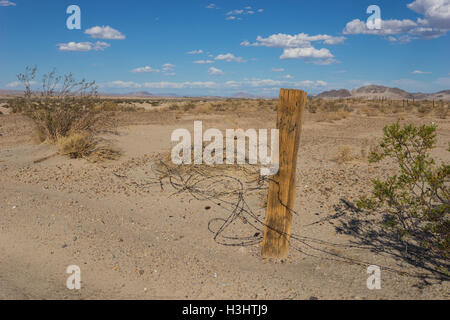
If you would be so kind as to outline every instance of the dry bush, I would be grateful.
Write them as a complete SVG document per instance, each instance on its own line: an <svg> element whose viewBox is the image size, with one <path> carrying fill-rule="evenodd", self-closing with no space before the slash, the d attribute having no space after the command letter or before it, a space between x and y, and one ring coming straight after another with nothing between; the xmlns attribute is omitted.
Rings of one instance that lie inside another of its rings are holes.
<svg viewBox="0 0 450 320"><path fill-rule="evenodd" d="M379 114L379 111L375 108L367 106L365 107L361 107L363 108L359 109L359 113L365 115L369 117L376 116L380 115Z"/></svg>
<svg viewBox="0 0 450 320"><path fill-rule="evenodd" d="M200 104L196 106L194 110L193 110L195 114L208 114L213 112L214 110L215 109L211 106L212 105L208 103L206 104Z"/></svg>
<svg viewBox="0 0 450 320"><path fill-rule="evenodd" d="M71 74L57 77L55 70L42 76L42 90L34 93L30 88L36 76L37 67L31 68L27 67L26 72L17 76L25 87L25 92L23 97L14 101L14 112L22 112L31 118L37 126L37 139L41 142L46 141L57 144L60 149L60 153L68 155L73 158L85 157L93 153L98 147L99 140L94 138L97 133L115 127L109 112L98 110L99 102L95 82L89 82L84 79L76 82ZM115 110L118 104L112 100L101 104L100 109Z"/></svg>
<svg viewBox="0 0 450 320"><path fill-rule="evenodd" d="M194 103L190 102L188 103L183 106L183 110L187 112L188 111L192 110L196 108L196 105Z"/></svg>
<svg viewBox="0 0 450 320"><path fill-rule="evenodd" d="M356 159L357 158L356 156L352 154L352 147L348 146L349 145L343 145L345 146L340 146L337 153L335 157L335 161L340 165L351 161Z"/></svg>
<svg viewBox="0 0 450 320"><path fill-rule="evenodd" d="M62 137L58 138L57 143L61 154L70 156L72 158L82 158L87 156L91 154L94 149L96 144L92 137L89 133L75 133L71 135L66 137Z"/></svg>
<svg viewBox="0 0 450 320"><path fill-rule="evenodd" d="M448 115L449 111L449 109L448 105L441 105L435 109L435 114L438 118L442 119L446 119Z"/></svg>
<svg viewBox="0 0 450 320"><path fill-rule="evenodd" d="M349 116L349 112L344 110L337 110L339 111L324 113L320 113L316 121L321 122L330 122L344 119L348 117Z"/></svg>
<svg viewBox="0 0 450 320"><path fill-rule="evenodd" d="M120 152L114 149L107 143L99 139L95 139L89 132L78 132L66 137L60 137L57 142L59 149L59 154L66 155L73 159L84 158L92 162L100 162L106 160L117 160L120 156Z"/></svg>
<svg viewBox="0 0 450 320"><path fill-rule="evenodd" d="M38 92L33 92L30 87L36 76L37 69L27 67L26 72L18 75L18 79L24 84L25 88L24 97L15 101L15 112L22 112L32 118L36 124L39 132L45 136L47 140L55 142L61 137L65 137L75 132L83 131L93 133L98 132L104 125L108 124L108 117L101 113L96 111L95 107L98 103L97 87L95 86L95 82L89 82L84 79L76 82L71 74L63 76L57 76L55 71L45 74L42 78L42 90Z"/></svg>
<svg viewBox="0 0 450 320"><path fill-rule="evenodd" d="M432 106L425 104L419 104L417 108L417 113L418 111L419 115L424 116L432 112Z"/></svg>

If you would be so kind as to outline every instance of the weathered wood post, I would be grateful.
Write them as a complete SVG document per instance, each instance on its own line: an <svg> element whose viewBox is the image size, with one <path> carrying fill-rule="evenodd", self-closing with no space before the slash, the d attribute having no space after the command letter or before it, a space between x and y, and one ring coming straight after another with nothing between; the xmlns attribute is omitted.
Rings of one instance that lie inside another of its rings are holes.
<svg viewBox="0 0 450 320"><path fill-rule="evenodd" d="M275 258L282 259L288 256L293 208L295 196L296 168L300 136L301 133L307 99L307 93L299 90L281 89L280 93L277 120L277 127L279 130L279 170L277 174L271 177L266 214L264 236L262 244L262 256L266 258Z"/></svg>

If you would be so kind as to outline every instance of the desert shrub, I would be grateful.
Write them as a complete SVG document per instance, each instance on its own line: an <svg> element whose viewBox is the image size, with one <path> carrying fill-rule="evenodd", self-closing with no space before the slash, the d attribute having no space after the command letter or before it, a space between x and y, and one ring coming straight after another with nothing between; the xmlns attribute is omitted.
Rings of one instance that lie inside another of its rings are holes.
<svg viewBox="0 0 450 320"><path fill-rule="evenodd" d="M425 115L431 112L432 111L432 107L428 105L424 104L420 104L417 109L418 113L421 115Z"/></svg>
<svg viewBox="0 0 450 320"><path fill-rule="evenodd" d="M446 119L448 115L449 111L449 109L447 105L442 105L438 107L437 107L435 111L436 116L437 116L441 119Z"/></svg>
<svg viewBox="0 0 450 320"><path fill-rule="evenodd" d="M339 164L343 164L351 161L355 159L357 157L356 156L352 154L352 149L350 146L346 145L344 146L340 146L337 153L335 157L336 162Z"/></svg>
<svg viewBox="0 0 450 320"><path fill-rule="evenodd" d="M316 113L318 109L318 105L311 101L308 101L306 108L308 112L312 113Z"/></svg>
<svg viewBox="0 0 450 320"><path fill-rule="evenodd" d="M89 132L77 132L65 137L58 138L57 142L59 149L59 153L63 155L67 155L71 158L77 159L78 158L84 158L92 162L98 162L106 160L115 160L119 158L120 152L112 148L108 143L104 143L101 139L95 139Z"/></svg>
<svg viewBox="0 0 450 320"><path fill-rule="evenodd" d="M35 93L31 89L31 84L35 79L37 69L27 67L26 72L18 75L18 79L22 82L25 87L25 92L23 97L13 102L13 112L22 112L31 117L37 125L39 131L43 133L48 140L56 142L61 137L65 137L75 132L88 132L93 133L108 122L107 118L94 109L98 102L97 88L95 82L89 82L84 79L80 81L76 81L71 74L63 76L57 76L55 70L43 76L41 91Z"/></svg>
<svg viewBox="0 0 450 320"><path fill-rule="evenodd" d="M320 113L317 119L318 122L330 122L344 119L348 117L349 114L350 113L342 109L334 112L326 112Z"/></svg>
<svg viewBox="0 0 450 320"><path fill-rule="evenodd" d="M172 104L169 106L169 110L170 110L174 111L179 109L180 108L178 104Z"/></svg>
<svg viewBox="0 0 450 320"><path fill-rule="evenodd" d="M105 101L104 101L95 106L94 109L97 111L117 111L121 110L120 102L112 100L107 100Z"/></svg>
<svg viewBox="0 0 450 320"><path fill-rule="evenodd" d="M195 103L189 102L191 103L188 103L183 106L183 110L185 111L189 111L195 109L196 106Z"/></svg>
<svg viewBox="0 0 450 320"><path fill-rule="evenodd" d="M87 156L91 154L95 148L96 143L94 141L91 134L86 133L75 133L66 137L62 137L58 138L57 143L61 154L70 156L72 158L82 158Z"/></svg>
<svg viewBox="0 0 450 320"><path fill-rule="evenodd" d="M367 209L373 212L380 212L385 213L384 225L397 233L400 239L406 243L410 241L423 247L448 257L450 241L450 194L449 190L450 172L450 167L446 162L438 166L430 156L430 151L436 146L436 125L423 125L419 127L410 124L401 127L399 122L384 128L384 136L378 147L371 151L369 161L378 162L386 158L393 160L399 168L399 172L383 181L379 179L374 179L372 193L368 196L363 196L356 203L362 209Z"/></svg>

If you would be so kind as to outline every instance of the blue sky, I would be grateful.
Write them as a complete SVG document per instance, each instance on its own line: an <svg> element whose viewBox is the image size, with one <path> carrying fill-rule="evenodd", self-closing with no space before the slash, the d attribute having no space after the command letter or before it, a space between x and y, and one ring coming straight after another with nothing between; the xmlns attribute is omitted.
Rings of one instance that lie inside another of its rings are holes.
<svg viewBox="0 0 450 320"><path fill-rule="evenodd" d="M39 72L47 72L55 68L60 73L72 72L76 77L96 80L101 92L125 93L144 90L153 93L174 93L184 95L231 95L240 91L274 97L281 87L298 88L314 93L326 90L344 88L350 89L369 84L393 86L410 91L434 92L450 88L449 38L450 22L450 0L389 0L385 1L345 0L284 1L242 0L192 0L176 1L130 0L126 1L80 0L0 0L0 89L21 89L15 76L27 66L38 66ZM81 30L68 30L66 8L76 4L81 10ZM379 5L382 21L380 29L369 29L366 22L370 15L365 12L370 5Z"/></svg>

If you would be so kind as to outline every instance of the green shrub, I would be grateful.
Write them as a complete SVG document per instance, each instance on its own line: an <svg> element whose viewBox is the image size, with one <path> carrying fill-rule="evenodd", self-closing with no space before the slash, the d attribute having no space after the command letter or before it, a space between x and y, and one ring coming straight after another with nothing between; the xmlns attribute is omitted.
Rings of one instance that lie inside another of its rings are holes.
<svg viewBox="0 0 450 320"><path fill-rule="evenodd" d="M423 125L419 127L410 124L402 126L398 122L384 128L384 136L378 147L370 153L370 162L379 162L386 158L393 159L399 169L398 173L383 181L379 179L373 180L373 192L368 196L363 196L356 202L359 208L387 214L384 223L387 227L395 230L403 241L411 241L437 253L441 254L445 257L449 257L450 233L450 222L449 218L450 206L450 194L449 190L450 172L450 167L446 162L438 166L430 156L430 151L436 146L436 125Z"/></svg>

